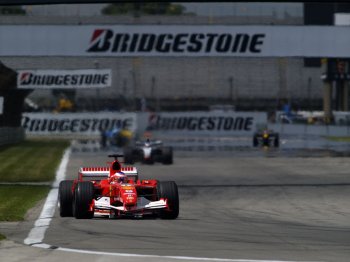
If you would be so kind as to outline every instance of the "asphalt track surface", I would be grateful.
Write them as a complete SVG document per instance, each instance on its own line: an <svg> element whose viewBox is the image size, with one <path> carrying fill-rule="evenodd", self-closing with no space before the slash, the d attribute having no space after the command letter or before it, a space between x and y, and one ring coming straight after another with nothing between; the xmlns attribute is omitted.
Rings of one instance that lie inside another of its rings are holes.
<svg viewBox="0 0 350 262"><path fill-rule="evenodd" d="M57 210L43 241L53 247L49 250L25 246L21 244L31 228L40 210L40 204L33 210L25 222L0 227L12 242L2 242L0 249L0 261L67 261L71 260L104 261L199 261L194 258L228 259L232 261L261 261L350 261L350 255L350 162L348 157L286 157L275 152L273 157L266 157L261 149L256 150L261 152L261 157L240 156L227 154L199 153L176 154L174 164L169 166L158 164L152 166L137 164L140 178L144 179L175 180L179 187L180 203L180 214L177 220L145 219L111 219L95 218L91 220L77 220L73 218L60 218ZM75 178L79 167L84 166L104 165L107 161L106 152L84 153L72 153L68 166L67 178ZM56 247L97 252L156 255L152 257L115 256L92 254L80 254L55 250ZM178 258L168 258L174 255Z"/></svg>

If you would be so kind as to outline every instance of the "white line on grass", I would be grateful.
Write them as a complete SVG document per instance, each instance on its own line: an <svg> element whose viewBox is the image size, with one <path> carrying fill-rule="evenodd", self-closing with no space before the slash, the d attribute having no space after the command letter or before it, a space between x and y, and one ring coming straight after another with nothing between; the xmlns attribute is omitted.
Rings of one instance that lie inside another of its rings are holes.
<svg viewBox="0 0 350 262"><path fill-rule="evenodd" d="M60 165L56 172L56 177L54 182L53 182L51 191L49 193L40 215L36 221L33 227L24 241L24 244L39 248L52 249L69 252L87 254L102 255L122 257L152 258L162 258L166 259L187 260L210 261L229 262L292 262L294 261L271 260L261 260L239 259L208 258L202 257L173 256L148 255L120 253L104 252L93 251L58 247L54 247L42 242L44 238L46 230L49 226L57 205L58 195L58 190L59 182L65 178L66 170L71 151L70 147L66 149L61 161Z"/></svg>

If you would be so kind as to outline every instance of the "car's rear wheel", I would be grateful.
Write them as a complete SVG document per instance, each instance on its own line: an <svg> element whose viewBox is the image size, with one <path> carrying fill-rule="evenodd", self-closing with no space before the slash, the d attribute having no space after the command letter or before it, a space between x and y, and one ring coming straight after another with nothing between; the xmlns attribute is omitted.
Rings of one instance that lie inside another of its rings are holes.
<svg viewBox="0 0 350 262"><path fill-rule="evenodd" d="M59 187L59 192L58 196L59 200L59 204L60 216L63 217L69 217L73 216L72 206L73 198L73 190L72 192L73 181L71 180L64 180L60 182Z"/></svg>
<svg viewBox="0 0 350 262"><path fill-rule="evenodd" d="M173 181L164 181L162 182L158 182L157 187L157 189L158 199L163 198L167 199L168 207L169 205L169 210L161 210L160 213L160 217L163 219L175 219L178 217L179 213L179 202L178 189L176 183Z"/></svg>
<svg viewBox="0 0 350 262"><path fill-rule="evenodd" d="M173 164L173 151L171 147L164 147L162 150L162 163L165 164Z"/></svg>
<svg viewBox="0 0 350 262"><path fill-rule="evenodd" d="M279 137L278 133L275 137L274 142L274 147L279 147Z"/></svg>
<svg viewBox="0 0 350 262"><path fill-rule="evenodd" d="M253 146L256 147L258 146L258 139L256 135L254 135L253 140Z"/></svg>
<svg viewBox="0 0 350 262"><path fill-rule="evenodd" d="M93 217L94 211L90 211L90 206L94 198L94 187L92 183L88 181L83 181L77 183L74 194L73 207L73 214L75 218L80 219L90 219Z"/></svg>

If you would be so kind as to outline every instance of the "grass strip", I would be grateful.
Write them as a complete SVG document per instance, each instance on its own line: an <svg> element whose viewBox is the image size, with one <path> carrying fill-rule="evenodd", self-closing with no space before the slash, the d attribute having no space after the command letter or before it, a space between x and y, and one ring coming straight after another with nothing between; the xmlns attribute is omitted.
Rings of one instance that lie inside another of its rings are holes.
<svg viewBox="0 0 350 262"><path fill-rule="evenodd" d="M18 144L0 147L0 182L37 182L52 181L55 176L55 172L61 160L64 151L69 145L69 141L63 140L26 140Z"/></svg>
<svg viewBox="0 0 350 262"><path fill-rule="evenodd" d="M42 199L49 193L50 187L48 186L33 186L15 185L17 186L0 185L0 221L23 221L26 213L30 208L34 207L37 202Z"/></svg>
<svg viewBox="0 0 350 262"><path fill-rule="evenodd" d="M6 237L4 235L0 234L0 241L6 239Z"/></svg>
<svg viewBox="0 0 350 262"><path fill-rule="evenodd" d="M337 137L330 136L326 137L327 139L332 141L339 142L350 142L350 137Z"/></svg>

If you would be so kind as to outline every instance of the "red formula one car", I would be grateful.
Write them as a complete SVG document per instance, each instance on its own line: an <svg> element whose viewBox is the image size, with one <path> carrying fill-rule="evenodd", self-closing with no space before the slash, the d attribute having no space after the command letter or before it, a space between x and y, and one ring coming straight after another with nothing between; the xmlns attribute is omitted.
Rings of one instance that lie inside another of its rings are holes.
<svg viewBox="0 0 350 262"><path fill-rule="evenodd" d="M96 216L107 216L111 218L116 218L125 216L138 217L142 217L148 215L156 215L164 219L177 219L179 212L179 206L178 189L175 181L167 181L163 182L156 180L139 180L136 167L122 167L117 158L123 155L108 155L116 159L107 167L83 167L79 169L78 179L74 180L64 180L59 183L59 208L61 217L66 217L73 216L78 219L90 219Z"/></svg>

